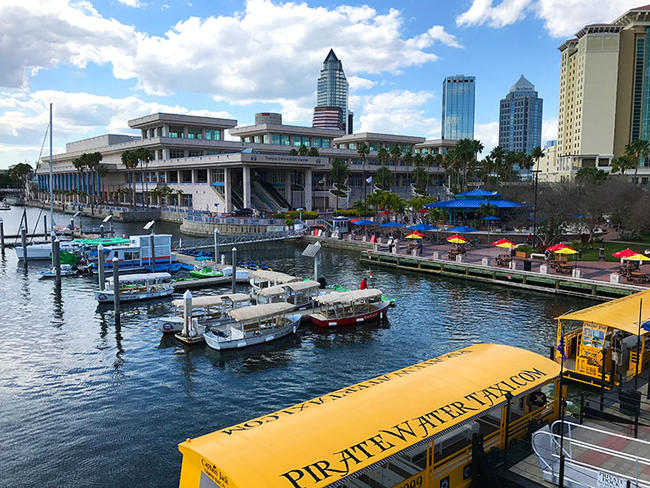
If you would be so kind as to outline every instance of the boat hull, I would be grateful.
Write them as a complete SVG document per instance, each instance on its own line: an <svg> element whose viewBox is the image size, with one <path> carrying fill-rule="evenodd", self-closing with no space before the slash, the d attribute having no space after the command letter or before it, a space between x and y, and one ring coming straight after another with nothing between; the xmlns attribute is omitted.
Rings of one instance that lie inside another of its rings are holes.
<svg viewBox="0 0 650 488"><path fill-rule="evenodd" d="M309 315L309 318L312 323L320 327L333 327L350 325L354 325L386 317L387 308L390 306L390 302L385 301L381 301L377 309L373 311L363 314L335 319L321 320L313 315Z"/></svg>
<svg viewBox="0 0 650 488"><path fill-rule="evenodd" d="M219 272L213 272L203 273L199 271L191 271L190 270L189 275L196 278L207 278L224 277L223 273Z"/></svg>
<svg viewBox="0 0 650 488"><path fill-rule="evenodd" d="M120 302L126 302L139 301L164 297L174 294L174 289L171 287L159 290L154 290L138 293L120 293ZM95 291L94 294L96 300L100 303L112 303L114 300L114 295L112 291Z"/></svg>
<svg viewBox="0 0 650 488"><path fill-rule="evenodd" d="M231 340L227 338L221 337L211 332L205 332L204 338L208 346L216 350L240 349L246 347L269 342L287 336L296 332L300 322L300 317L298 314L290 323L285 326L271 329L267 332L238 339Z"/></svg>

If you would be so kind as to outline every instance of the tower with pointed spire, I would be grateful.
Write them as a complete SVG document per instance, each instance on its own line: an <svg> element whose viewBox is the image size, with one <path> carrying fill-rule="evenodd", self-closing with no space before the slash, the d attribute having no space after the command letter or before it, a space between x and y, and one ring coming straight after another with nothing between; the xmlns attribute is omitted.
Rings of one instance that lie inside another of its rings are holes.
<svg viewBox="0 0 650 488"><path fill-rule="evenodd" d="M317 85L317 104L314 111L313 127L337 129L346 131L346 133L351 133L351 120L349 121L348 97L349 87L343 68L342 63L331 48L323 63Z"/></svg>
<svg viewBox="0 0 650 488"><path fill-rule="evenodd" d="M543 106L543 100L539 97L534 85L522 75L519 79L511 88L505 98L500 101L499 132L499 145L506 151L524 152L530 155L534 148L541 145L541 137Z"/></svg>

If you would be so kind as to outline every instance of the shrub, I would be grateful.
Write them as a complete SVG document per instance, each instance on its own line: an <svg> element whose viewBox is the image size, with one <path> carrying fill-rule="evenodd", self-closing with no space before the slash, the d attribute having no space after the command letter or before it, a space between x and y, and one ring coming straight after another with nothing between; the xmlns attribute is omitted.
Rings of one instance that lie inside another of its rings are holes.
<svg viewBox="0 0 650 488"><path fill-rule="evenodd" d="M524 252L528 254L532 253L533 252L532 248L526 245L520 245L522 246L518 246L516 249L517 252Z"/></svg>

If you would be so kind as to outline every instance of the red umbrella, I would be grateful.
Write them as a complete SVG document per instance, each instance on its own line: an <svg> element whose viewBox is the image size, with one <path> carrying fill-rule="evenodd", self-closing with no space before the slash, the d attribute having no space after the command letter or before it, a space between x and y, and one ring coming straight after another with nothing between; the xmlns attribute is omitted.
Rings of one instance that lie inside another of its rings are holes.
<svg viewBox="0 0 650 488"><path fill-rule="evenodd" d="M427 213L428 211L428 209L424 208L421 209L417 211L420 213Z"/></svg>
<svg viewBox="0 0 650 488"><path fill-rule="evenodd" d="M639 254L639 253L628 248L614 253L611 255L616 258L628 258L635 255Z"/></svg>
<svg viewBox="0 0 650 488"><path fill-rule="evenodd" d="M446 238L447 241L451 243L458 244L464 244L468 242L467 239L462 236L458 234L454 235Z"/></svg>
<svg viewBox="0 0 650 488"><path fill-rule="evenodd" d="M362 219L358 218L352 218L354 219L349 219L349 222L356 222Z"/></svg>
<svg viewBox="0 0 650 488"><path fill-rule="evenodd" d="M510 248L515 248L516 244L506 239L499 239L501 240L494 241L492 244L497 247Z"/></svg>
<svg viewBox="0 0 650 488"><path fill-rule="evenodd" d="M392 213L389 211L383 211L379 212L379 215L389 215Z"/></svg>
<svg viewBox="0 0 650 488"><path fill-rule="evenodd" d="M562 249L570 248L569 247L563 244L557 244L547 248L548 251L556 252Z"/></svg>

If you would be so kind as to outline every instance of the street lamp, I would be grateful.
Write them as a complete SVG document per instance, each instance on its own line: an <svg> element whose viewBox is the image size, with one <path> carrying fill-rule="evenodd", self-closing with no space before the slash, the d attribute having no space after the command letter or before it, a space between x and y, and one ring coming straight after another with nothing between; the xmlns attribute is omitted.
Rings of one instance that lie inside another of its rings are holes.
<svg viewBox="0 0 650 488"><path fill-rule="evenodd" d="M537 234L537 208L538 186L538 174L542 171L538 169L531 172L534 174L534 181L533 179L534 187L534 204L533 227L533 231L532 246L533 250L535 250Z"/></svg>

